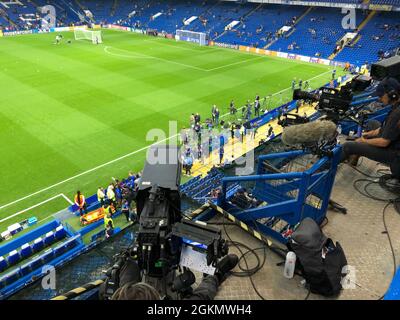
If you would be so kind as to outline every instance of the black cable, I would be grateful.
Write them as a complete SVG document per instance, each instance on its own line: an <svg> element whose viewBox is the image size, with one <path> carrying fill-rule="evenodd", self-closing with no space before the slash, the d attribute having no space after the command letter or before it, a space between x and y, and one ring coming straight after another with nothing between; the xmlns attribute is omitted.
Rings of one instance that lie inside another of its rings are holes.
<svg viewBox="0 0 400 320"><path fill-rule="evenodd" d="M391 183L390 180L394 179L392 175L390 174L383 174L379 179L379 183L382 188L389 191L390 192L396 194L400 194L400 182Z"/></svg>
<svg viewBox="0 0 400 320"><path fill-rule="evenodd" d="M240 246L244 247L249 250L251 251L252 249L248 247L248 246L236 241L233 241L226 229L226 225L223 223L223 225L224 231L227 236L229 240L237 249L240 253L241 255L239 258L239 262L242 258L243 259L245 263L247 269L245 271L239 264L239 268L243 271L247 272L251 271L250 272L247 276L249 277L251 284L254 290L261 300L266 300L260 293L256 287L252 278L252 274L253 275L261 269L264 265L266 259L265 248L264 249L264 257L263 262L260 266L259 263L259 258L255 251L252 251L256 257L258 262L256 268L250 269L245 255L241 249ZM235 272L231 274L235 275ZM222 221L225 222L225 219Z"/></svg>
<svg viewBox="0 0 400 320"><path fill-rule="evenodd" d="M383 223L384 225L385 230L385 234L387 235L391 251L393 260L393 277L395 276L397 269L397 264L396 257L394 249L390 235L387 227L386 220L386 212L387 208L394 202L388 202L384 208L382 212Z"/></svg>
<svg viewBox="0 0 400 320"><path fill-rule="evenodd" d="M309 297L311 293L311 290L309 289L308 288L308 292L304 300L308 300Z"/></svg>
<svg viewBox="0 0 400 320"><path fill-rule="evenodd" d="M263 258L262 262L259 256L255 251L262 249L265 247L261 247L253 249L242 243L237 241L232 241L234 242L228 242L228 246L230 244L236 246L244 247L244 248L248 250L244 252L239 258L238 266L241 271L239 272L232 272L232 274L238 277L247 277L256 273L260 270L261 270L264 265L266 260L267 259ZM246 268L243 268L240 263L241 261L246 259L246 255L250 254L250 253L254 255L256 257L257 261L257 265L251 269L246 266Z"/></svg>
<svg viewBox="0 0 400 320"><path fill-rule="evenodd" d="M394 249L390 235L387 227L386 220L386 211L389 206L394 202L392 201L388 201L388 202L383 209L382 214L383 223L385 231L384 232L387 236L392 255L393 263L393 274L392 279L395 277L397 269L397 264L396 257ZM380 297L379 300L382 300L384 297L384 295Z"/></svg>
<svg viewBox="0 0 400 320"><path fill-rule="evenodd" d="M380 198L375 196L369 193L367 189L366 188L371 185L374 184L380 184L378 183L380 182L367 179L358 179L354 181L353 184L354 189L362 195L366 197L377 201L384 202L390 201L394 201L397 199L395 198L388 198L390 199ZM358 185L356 185L360 182L367 182L366 186L365 184L363 190L359 189Z"/></svg>
<svg viewBox="0 0 400 320"><path fill-rule="evenodd" d="M394 207L398 214L400 214L400 198L399 198L395 200L394 203Z"/></svg>
<svg viewBox="0 0 400 320"><path fill-rule="evenodd" d="M379 182L373 181L366 179L359 179L354 181L353 185L356 190L361 194L366 197L370 198L374 200L383 202L387 202L382 212L382 217L385 231L383 232L387 235L391 252L392 253L393 263L393 278L395 277L397 265L395 253L389 232L387 226L385 216L387 208L392 204L395 204L400 198L388 198L390 199L379 198L374 196L368 191L368 187L371 185L376 184L382 184ZM365 186L364 184L364 189L362 192L357 186L357 182L362 182L360 181L368 182ZM383 299L384 297L383 295L379 300Z"/></svg>

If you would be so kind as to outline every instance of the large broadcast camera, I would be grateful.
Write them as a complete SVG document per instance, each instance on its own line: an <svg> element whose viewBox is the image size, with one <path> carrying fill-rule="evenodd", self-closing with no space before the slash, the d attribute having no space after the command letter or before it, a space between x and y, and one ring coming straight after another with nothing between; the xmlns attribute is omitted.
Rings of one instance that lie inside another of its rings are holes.
<svg viewBox="0 0 400 320"><path fill-rule="evenodd" d="M340 120L347 116L353 99L352 86L351 81L344 86L340 89L325 87L321 87L317 92L313 93L302 91L299 89L294 90L293 96L293 100L302 100L314 102L318 102L318 110L326 116L326 118L337 123Z"/></svg>
<svg viewBox="0 0 400 320"><path fill-rule="evenodd" d="M116 262L106 273L108 277L106 293L106 298L111 296L118 287L119 271L126 260L131 259L135 260L140 269L141 281L149 284L156 288L162 297L169 297L172 292L183 294L191 290L191 285L196 281L191 269L204 273L214 274L217 261L228 253L228 247L221 235L221 230L209 226L202 222L196 222L182 216L181 209L181 200L179 190L182 167L179 156L179 148L175 146L163 145L155 145L150 148L142 175L136 200L139 220L139 227L134 244L129 248L116 256ZM177 271L181 271L181 274L177 276Z"/></svg>

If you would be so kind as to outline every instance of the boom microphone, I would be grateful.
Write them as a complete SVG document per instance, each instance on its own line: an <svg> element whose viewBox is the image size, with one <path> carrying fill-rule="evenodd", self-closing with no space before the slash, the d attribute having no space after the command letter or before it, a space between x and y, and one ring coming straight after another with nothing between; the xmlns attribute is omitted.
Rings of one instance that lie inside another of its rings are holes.
<svg viewBox="0 0 400 320"><path fill-rule="evenodd" d="M308 123L290 126L283 129L282 138L283 143L290 146L313 146L318 144L322 142L329 142L334 140L337 135L336 126L333 122L329 121L325 121L317 120Z"/></svg>

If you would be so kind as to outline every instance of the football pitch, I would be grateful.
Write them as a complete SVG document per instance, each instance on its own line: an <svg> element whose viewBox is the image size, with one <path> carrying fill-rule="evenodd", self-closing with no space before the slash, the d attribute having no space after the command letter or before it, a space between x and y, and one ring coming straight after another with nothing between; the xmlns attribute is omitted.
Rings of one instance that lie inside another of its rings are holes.
<svg viewBox="0 0 400 320"><path fill-rule="evenodd" d="M166 142L176 140L176 132L169 130L169 121L177 121L178 130L188 125L190 113L200 112L202 119L210 117L211 107L215 103L220 109L222 115L228 113L229 102L233 99L239 108L250 98L252 102L257 93L262 97L274 94L266 106L271 108L290 100L292 93L290 87L293 78L309 79L312 89L329 82L331 75L329 66L312 64L214 47L201 47L187 43L118 31L104 30L103 35L103 44L95 45L88 41L73 41L73 33L64 33L63 43L54 45L55 34L24 35L0 38L0 139L1 143L0 172L0 231L4 231L7 226L32 216L43 222L57 211L67 207L77 189L87 196L94 194L99 186L105 186L113 179L126 177L129 171L139 171L143 166L147 148L156 141L147 141L146 136L149 131L156 128L164 131Z"/></svg>

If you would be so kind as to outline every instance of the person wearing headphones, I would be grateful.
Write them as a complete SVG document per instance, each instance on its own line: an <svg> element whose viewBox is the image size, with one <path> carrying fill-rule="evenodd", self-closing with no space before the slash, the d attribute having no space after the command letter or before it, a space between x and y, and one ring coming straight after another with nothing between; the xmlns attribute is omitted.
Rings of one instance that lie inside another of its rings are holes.
<svg viewBox="0 0 400 320"><path fill-rule="evenodd" d="M393 178L400 179L400 85L398 81L392 78L389 78L382 81L378 86L376 90L376 94L379 98L381 103L385 106L389 105L392 107L385 120L381 126L377 125L377 121L371 121L367 125L367 131L359 138L352 142L347 142L343 144L342 153L342 161L348 160L353 165L357 165L359 157L363 156L375 161L387 164L390 166Z"/></svg>

